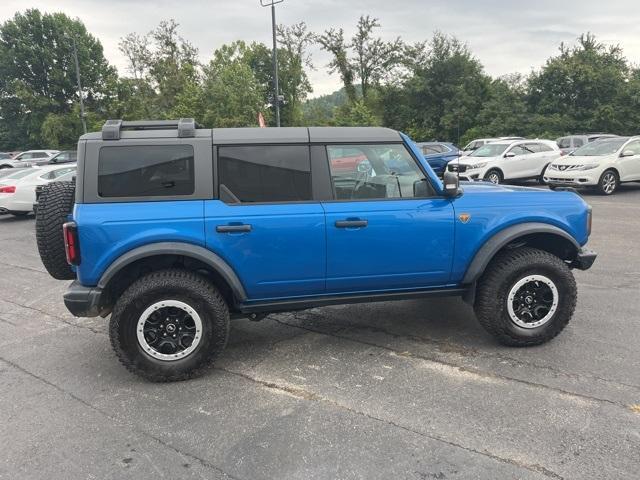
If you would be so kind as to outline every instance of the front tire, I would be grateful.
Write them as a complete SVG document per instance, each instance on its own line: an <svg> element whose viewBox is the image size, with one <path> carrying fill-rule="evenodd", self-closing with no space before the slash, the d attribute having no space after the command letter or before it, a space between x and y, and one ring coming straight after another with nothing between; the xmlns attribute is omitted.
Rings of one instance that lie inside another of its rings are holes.
<svg viewBox="0 0 640 480"><path fill-rule="evenodd" d="M538 345L551 340L563 330L570 320L575 309L577 297L577 287L573 275L564 261L548 252L532 248L524 247L513 250L508 250L498 254L492 261L478 283L476 299L474 309L479 322L483 328L503 344L517 347Z"/></svg>
<svg viewBox="0 0 640 480"><path fill-rule="evenodd" d="M498 184L502 183L504 179L502 174L499 170L493 169L488 171L485 175L484 180L494 184Z"/></svg>
<svg viewBox="0 0 640 480"><path fill-rule="evenodd" d="M225 301L218 291L207 279L193 272L176 269L170 269L150 273L133 283L117 301L110 319L110 338L112 346L121 363L130 371L150 381L161 382L185 380L202 374L225 348L229 333L229 311Z"/></svg>
<svg viewBox="0 0 640 480"><path fill-rule="evenodd" d="M616 192L620 183L618 175L614 170L606 170L601 176L599 180L597 188L599 192L603 195L611 195Z"/></svg>

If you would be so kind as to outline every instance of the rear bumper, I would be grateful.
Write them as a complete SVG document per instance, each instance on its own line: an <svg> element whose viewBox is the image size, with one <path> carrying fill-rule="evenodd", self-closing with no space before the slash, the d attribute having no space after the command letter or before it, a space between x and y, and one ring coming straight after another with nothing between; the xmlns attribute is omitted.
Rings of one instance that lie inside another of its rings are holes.
<svg viewBox="0 0 640 480"><path fill-rule="evenodd" d="M595 261L597 257L597 253L589 249L581 248L578 252L575 260L571 264L572 267L581 270L587 270L592 266Z"/></svg>
<svg viewBox="0 0 640 480"><path fill-rule="evenodd" d="M104 309L101 307L102 289L94 287L86 287L82 285L76 280L71 283L63 296L65 305L71 314L77 317L94 317L99 316L104 313Z"/></svg>

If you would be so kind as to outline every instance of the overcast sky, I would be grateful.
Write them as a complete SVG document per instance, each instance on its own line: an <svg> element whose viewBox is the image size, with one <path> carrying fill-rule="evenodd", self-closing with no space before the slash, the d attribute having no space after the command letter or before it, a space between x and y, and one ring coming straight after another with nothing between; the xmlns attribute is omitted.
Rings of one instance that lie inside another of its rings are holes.
<svg viewBox="0 0 640 480"><path fill-rule="evenodd" d="M313 31L319 32L330 27L343 27L349 37L360 15L369 14L380 19L382 27L379 31L380 36L390 39L401 36L407 43L429 39L435 30L453 34L467 43L492 76L516 72L526 73L541 66L548 57L556 53L560 42L572 43L583 32L592 31L601 42L621 44L627 57L635 64L640 64L640 3L636 0L612 0L605 3L592 0L543 0L538 2L515 0L366 0L284 0L277 8L277 23L291 24L305 21ZM259 7L258 0L0 0L0 19L3 23L17 12L32 7L48 12L61 11L84 22L89 31L101 40L107 59L122 73L126 73L126 64L118 49L118 39L130 32L146 33L164 19L172 18L179 22L181 34L198 48L203 61L208 61L213 51L222 44L237 39L271 43L270 9ZM310 73L315 96L331 92L340 87L339 77L328 75L326 67L329 57L315 48L312 52L316 70Z"/></svg>

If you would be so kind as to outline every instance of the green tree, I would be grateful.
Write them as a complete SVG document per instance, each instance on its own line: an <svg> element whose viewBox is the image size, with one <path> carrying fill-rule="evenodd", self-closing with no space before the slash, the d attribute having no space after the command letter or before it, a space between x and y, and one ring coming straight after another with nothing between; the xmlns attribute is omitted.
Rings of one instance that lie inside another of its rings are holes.
<svg viewBox="0 0 640 480"><path fill-rule="evenodd" d="M79 61L82 75L83 94L87 111L100 109L106 98L110 96L109 86L114 84L115 70L106 62L100 42L88 33L83 23L62 13L42 14L38 9L30 9L13 17L0 26L0 127L0 149L23 149L50 146L45 143L55 137L59 146L69 146L76 143L81 130L80 115L72 115L79 100L77 92L72 40L76 38Z"/></svg>
<svg viewBox="0 0 640 480"><path fill-rule="evenodd" d="M231 44L224 45L214 52L214 57L204 71L203 102L205 106L203 117L205 125L213 127L236 127L257 126L258 112L265 112L266 98L265 85L260 82L250 64L250 49L243 41L238 41Z"/></svg>
<svg viewBox="0 0 640 480"><path fill-rule="evenodd" d="M132 96L136 98L141 110L128 112L135 117L168 118L178 110L184 112L185 100L188 94L193 93L194 85L199 84L199 70L198 51L193 45L178 34L179 24L172 19L160 22L158 27L145 35L133 33L122 38L119 44L120 49L129 62L128 69L134 78L128 80L128 89ZM196 116L195 112L188 116Z"/></svg>
<svg viewBox="0 0 640 480"><path fill-rule="evenodd" d="M562 44L559 55L548 59L544 67L538 72L531 75L528 82L528 102L532 111L545 116L563 116L565 121L564 125L556 125L561 129L557 134L585 131L594 131L629 132L638 128L631 125L622 113L627 111L626 104L631 94L629 84L633 77L633 73L619 46L607 46L597 41L594 35L588 33L580 36L577 45L570 48Z"/></svg>
<svg viewBox="0 0 640 480"><path fill-rule="evenodd" d="M410 69L406 79L398 84L393 84L383 90L381 102L383 111L383 124L388 126L406 131L419 140L433 139L455 141L467 130L475 125L479 113L489 97L490 79L483 71L482 65L471 53L466 45L454 38L437 32L428 46L428 50L405 63Z"/></svg>
<svg viewBox="0 0 640 480"><path fill-rule="evenodd" d="M345 40L343 29L329 29L320 35L316 35L316 40L324 50L332 54L333 58L329 64L330 73L338 72L343 83L345 91L350 102L355 102L359 96L354 84L359 81L361 97L368 101L373 90L385 80L393 76L394 71L402 62L404 45L399 37L389 43L373 35L374 30L381 27L378 19L363 15L359 18L355 34L349 43Z"/></svg>

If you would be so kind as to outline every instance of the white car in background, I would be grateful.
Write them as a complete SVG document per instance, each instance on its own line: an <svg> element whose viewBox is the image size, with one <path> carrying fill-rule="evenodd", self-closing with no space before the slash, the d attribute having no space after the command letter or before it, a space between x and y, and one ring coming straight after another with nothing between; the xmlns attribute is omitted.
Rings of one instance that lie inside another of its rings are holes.
<svg viewBox="0 0 640 480"><path fill-rule="evenodd" d="M495 138L487 138L477 139L473 140L466 145L462 150L462 155L467 156L469 155L479 148L489 143L500 141L513 140L519 140L524 138L522 137L499 137Z"/></svg>
<svg viewBox="0 0 640 480"><path fill-rule="evenodd" d="M40 165L48 163L51 158L60 152L57 150L30 150L21 153L10 159L0 160L0 169L9 168L21 168L30 167L36 165Z"/></svg>
<svg viewBox="0 0 640 480"><path fill-rule="evenodd" d="M76 170L76 164L66 164L42 167L37 167L21 170L13 174L0 179L0 214L11 214L15 216L23 216L28 214L33 211L33 205L35 201L35 190L37 186L49 183L56 180L66 174Z"/></svg>
<svg viewBox="0 0 640 480"><path fill-rule="evenodd" d="M497 184L510 180L537 179L541 181L546 168L550 163L560 157L560 152L557 144L552 140L506 140L489 143L481 147L468 156L448 163L451 170L458 163L461 180L485 180Z"/></svg>
<svg viewBox="0 0 640 480"><path fill-rule="evenodd" d="M577 149L567 156L562 157L551 164L545 172L544 181L552 187L562 186L581 187L596 187L603 195L612 195L618 188L620 183L640 181L640 136L634 137L616 137L600 139Z"/></svg>

